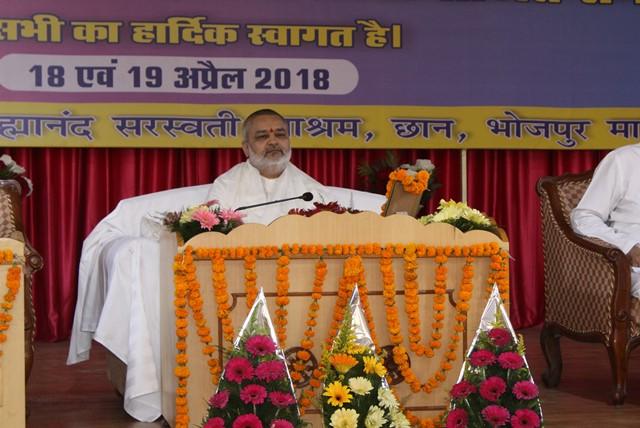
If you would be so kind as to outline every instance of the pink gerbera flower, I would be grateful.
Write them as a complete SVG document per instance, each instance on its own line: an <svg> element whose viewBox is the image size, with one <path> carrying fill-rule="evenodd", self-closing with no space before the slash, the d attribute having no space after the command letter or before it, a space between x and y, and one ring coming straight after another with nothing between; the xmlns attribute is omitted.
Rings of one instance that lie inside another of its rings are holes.
<svg viewBox="0 0 640 428"><path fill-rule="evenodd" d="M512 342L512 338L510 333L507 329L501 328L493 328L488 332L488 336L496 346L504 346Z"/></svg>
<svg viewBox="0 0 640 428"><path fill-rule="evenodd" d="M227 379L233 382L240 383L244 380L249 380L253 378L254 370L252 365L250 361L245 358L241 357L232 357L227 363L224 374Z"/></svg>
<svg viewBox="0 0 640 428"><path fill-rule="evenodd" d="M263 426L261 421L256 415L252 414L244 414L246 415L241 415L236 418L232 424L232 428L262 428Z"/></svg>
<svg viewBox="0 0 640 428"><path fill-rule="evenodd" d="M242 401L246 404L253 404L257 405L262 404L265 400L267 396L267 392L265 388L261 385L253 384L249 384L242 388L240 392L240 397Z"/></svg>
<svg viewBox="0 0 640 428"><path fill-rule="evenodd" d="M446 422L446 428L466 428L468 423L468 416L466 412L462 409L454 409L447 415Z"/></svg>
<svg viewBox="0 0 640 428"><path fill-rule="evenodd" d="M505 408L501 406L497 405L489 405L483 409L481 413L483 418L494 428L504 426L509 419L509 411Z"/></svg>
<svg viewBox="0 0 640 428"><path fill-rule="evenodd" d="M293 424L290 422L286 420L282 419L275 419L272 423L270 428L293 428Z"/></svg>
<svg viewBox="0 0 640 428"><path fill-rule="evenodd" d="M221 218L227 221L234 221L238 222L242 220L242 219L247 215L243 213L232 209L222 209L219 214Z"/></svg>
<svg viewBox="0 0 640 428"><path fill-rule="evenodd" d="M224 428L224 420L220 417L214 417L210 419L206 421L206 422L203 426L203 428Z"/></svg>
<svg viewBox="0 0 640 428"><path fill-rule="evenodd" d="M520 381L515 384L512 389L513 393L518 399L522 399L529 400L537 397L539 393L537 386L533 382L527 381Z"/></svg>
<svg viewBox="0 0 640 428"><path fill-rule="evenodd" d="M270 337L262 335L257 335L249 338L246 342L245 346L248 352L255 356L263 356L274 353L276 349L275 343L273 341Z"/></svg>
<svg viewBox="0 0 640 428"><path fill-rule="evenodd" d="M212 396L209 400L209 404L213 407L221 409L225 408L228 402L230 394L228 390L224 390L218 392Z"/></svg>
<svg viewBox="0 0 640 428"><path fill-rule="evenodd" d="M220 223L220 219L216 215L216 214L212 212L207 209L200 209L192 214L192 219L199 222L201 227L207 230L211 230L212 228Z"/></svg>
<svg viewBox="0 0 640 428"><path fill-rule="evenodd" d="M516 352L504 352L498 356L498 362L502 368L507 369L516 370L522 368L524 365L524 360L521 355Z"/></svg>
<svg viewBox="0 0 640 428"><path fill-rule="evenodd" d="M274 391L269 393L269 399L273 405L280 408L289 406L295 404L296 402L294 398L291 394L284 392L278 391Z"/></svg>
<svg viewBox="0 0 640 428"><path fill-rule="evenodd" d="M261 380L266 381L271 381L278 380L284 377L285 373L285 366L281 361L277 360L271 360L269 361L265 361L261 363L256 367L255 372L256 377Z"/></svg>
<svg viewBox="0 0 640 428"><path fill-rule="evenodd" d="M452 398L459 399L467 397L470 394L476 392L477 388L471 383L465 380L464 380L452 386L451 392Z"/></svg>
<svg viewBox="0 0 640 428"><path fill-rule="evenodd" d="M519 409L521 410L516 410L514 414L511 418L511 424L513 428L536 428L540 427L540 418L537 413L531 410L527 409Z"/></svg>
<svg viewBox="0 0 640 428"><path fill-rule="evenodd" d="M491 376L481 383L479 391L482 397L486 400L496 402L500 397L506 390L506 385L505 381L501 378L497 376Z"/></svg>
<svg viewBox="0 0 640 428"><path fill-rule="evenodd" d="M479 350L475 351L470 355L469 360L471 364L476 367L482 367L487 366L493 364L496 360L496 356L491 352L487 350Z"/></svg>

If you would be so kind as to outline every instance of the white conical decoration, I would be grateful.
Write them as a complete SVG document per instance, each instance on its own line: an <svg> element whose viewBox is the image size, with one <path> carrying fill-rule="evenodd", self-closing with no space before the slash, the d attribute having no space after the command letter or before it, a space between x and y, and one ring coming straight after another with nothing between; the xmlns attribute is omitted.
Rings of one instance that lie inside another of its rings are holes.
<svg viewBox="0 0 640 428"><path fill-rule="evenodd" d="M501 299L498 287L494 284L492 291L481 317L476 333L469 347L457 381L451 390L450 409L445 419L447 426L489 426L490 424L541 427L543 423L539 392L534 382L525 354L524 343L516 334Z"/></svg>
<svg viewBox="0 0 640 428"><path fill-rule="evenodd" d="M207 413L202 422L202 426L227 427L239 425L262 426L266 427L277 426L301 426L302 422L284 352L278 345L277 337L269 313L263 290L261 288L253 305L244 321L231 349L227 354L227 360L216 393L210 398Z"/></svg>

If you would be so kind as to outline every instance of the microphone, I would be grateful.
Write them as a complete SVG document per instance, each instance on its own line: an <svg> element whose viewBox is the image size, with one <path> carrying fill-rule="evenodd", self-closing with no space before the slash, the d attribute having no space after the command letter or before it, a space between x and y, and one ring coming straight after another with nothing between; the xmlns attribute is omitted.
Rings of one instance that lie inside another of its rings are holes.
<svg viewBox="0 0 640 428"><path fill-rule="evenodd" d="M308 202L313 200L313 194L310 192L306 192L299 196L282 199L279 200L269 201L252 205L244 206L235 209L235 211L245 210L248 209L274 204L285 202L293 200L301 199Z"/></svg>

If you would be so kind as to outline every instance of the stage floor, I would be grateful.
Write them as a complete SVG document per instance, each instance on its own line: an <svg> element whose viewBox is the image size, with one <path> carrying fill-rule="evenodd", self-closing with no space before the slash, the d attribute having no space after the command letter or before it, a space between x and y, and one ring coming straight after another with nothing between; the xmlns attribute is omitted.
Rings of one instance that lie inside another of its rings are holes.
<svg viewBox="0 0 640 428"><path fill-rule="evenodd" d="M27 400L30 414L27 420L27 428L151 428L167 426L160 420L150 424L133 421L122 409L121 399L107 380L105 354L104 349L95 343L90 361L72 366L65 366L68 342L48 343L38 342L36 349L34 368L29 382ZM591 344L581 344L565 339L561 341L564 360L564 373L560 387L554 390L546 389L541 383L540 376L545 366L539 343L540 327L520 331L524 334L527 350L527 357L536 381L540 388L546 427L598 427L607 428L640 427L640 349L632 352L630 362L628 396L624 406L616 407L608 404L611 391L611 378L607 355L604 347Z"/></svg>

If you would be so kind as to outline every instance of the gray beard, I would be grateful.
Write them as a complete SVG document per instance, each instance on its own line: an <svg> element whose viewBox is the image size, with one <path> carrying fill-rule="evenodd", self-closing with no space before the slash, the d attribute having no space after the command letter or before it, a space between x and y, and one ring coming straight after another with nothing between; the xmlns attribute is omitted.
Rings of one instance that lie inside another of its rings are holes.
<svg viewBox="0 0 640 428"><path fill-rule="evenodd" d="M254 152L253 151L250 146L247 146L249 155L248 158L251 165L252 165L262 173L262 171L267 171L271 173L271 175L280 175L285 169L291 158L291 148L280 158L276 160L272 160L265 157L261 157Z"/></svg>

